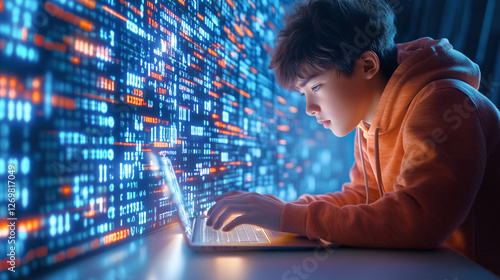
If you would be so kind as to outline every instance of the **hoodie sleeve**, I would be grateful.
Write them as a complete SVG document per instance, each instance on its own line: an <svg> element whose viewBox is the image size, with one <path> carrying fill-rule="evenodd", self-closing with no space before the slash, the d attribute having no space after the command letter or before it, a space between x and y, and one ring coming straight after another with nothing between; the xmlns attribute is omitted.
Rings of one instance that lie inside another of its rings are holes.
<svg viewBox="0 0 500 280"><path fill-rule="evenodd" d="M409 110L406 121L402 128L404 153L399 175L392 191L387 191L383 197L370 204L347 205L342 208L330 202L319 200L302 205L286 202L282 212L280 230L304 235L311 239L320 238L335 243L354 246L395 248L433 248L441 245L464 220L471 207L480 185L486 162L486 144L480 120L476 109L466 111L456 112L456 108L461 106L467 98L471 102L468 96L451 87L433 92L420 101L414 99L414 108ZM455 122L450 122L452 116Z"/></svg>
<svg viewBox="0 0 500 280"><path fill-rule="evenodd" d="M357 144L359 130L356 130L354 149L355 162L352 166L349 173L350 181L343 184L341 190L343 191L331 192L325 194L317 195L302 194L294 203L299 204L308 204L314 201L325 201L341 207L345 205L352 205L364 203L366 202L366 194L364 178L361 168L361 161L359 153L359 147ZM369 173L370 168L369 162L365 160L365 162L369 184L369 186L376 186L376 182L372 173ZM370 187L370 202L372 202L379 198L378 189L373 189Z"/></svg>

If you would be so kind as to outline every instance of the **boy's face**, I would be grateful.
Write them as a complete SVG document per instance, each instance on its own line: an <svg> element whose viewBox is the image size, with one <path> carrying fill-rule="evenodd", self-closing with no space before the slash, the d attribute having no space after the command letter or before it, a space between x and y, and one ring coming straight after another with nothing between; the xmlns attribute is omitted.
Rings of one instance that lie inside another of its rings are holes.
<svg viewBox="0 0 500 280"><path fill-rule="evenodd" d="M326 128L331 130L336 136L341 137L345 136L355 128L362 119L370 123L380 95L376 93L380 90L372 81L373 75L366 75L365 68L362 60L358 60L355 66L357 68L354 74L350 78L335 69L327 71L309 80L304 86L299 87L304 80L299 79L296 88L306 97L306 113L317 118L318 122Z"/></svg>

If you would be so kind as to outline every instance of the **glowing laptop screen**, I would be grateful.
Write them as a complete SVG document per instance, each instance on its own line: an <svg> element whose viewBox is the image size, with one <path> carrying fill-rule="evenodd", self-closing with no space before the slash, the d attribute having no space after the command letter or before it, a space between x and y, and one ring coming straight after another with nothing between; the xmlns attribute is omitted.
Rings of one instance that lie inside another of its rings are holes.
<svg viewBox="0 0 500 280"><path fill-rule="evenodd" d="M165 180L166 186L170 193L173 202L177 207L179 218L187 238L190 240L192 235L192 221L187 214L184 206L184 202L180 188L171 162L169 158L167 157L158 156L160 167L163 172L163 177Z"/></svg>

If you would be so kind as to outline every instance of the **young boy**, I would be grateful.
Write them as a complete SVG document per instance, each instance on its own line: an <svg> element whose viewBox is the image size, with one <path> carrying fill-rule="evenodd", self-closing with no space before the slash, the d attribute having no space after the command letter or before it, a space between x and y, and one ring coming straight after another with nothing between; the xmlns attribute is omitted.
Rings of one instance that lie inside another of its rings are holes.
<svg viewBox="0 0 500 280"><path fill-rule="evenodd" d="M207 224L217 229L226 224L223 230L230 230L240 224L247 223L346 245L385 248L434 248L444 244L500 275L500 111L479 92L480 72L478 65L453 48L447 39L435 40L427 37L396 45L394 41L395 34L394 13L388 4L379 0L322 0L299 4L287 18L285 28L280 31L269 69L275 70L277 80L283 88L300 91L306 97L306 113L314 117L337 136L344 136L356 127L355 162L350 171L350 182L344 183L341 192L300 196L297 201L285 203L274 196L235 191L222 195L208 212L209 218ZM240 215L229 222L231 215Z"/></svg>

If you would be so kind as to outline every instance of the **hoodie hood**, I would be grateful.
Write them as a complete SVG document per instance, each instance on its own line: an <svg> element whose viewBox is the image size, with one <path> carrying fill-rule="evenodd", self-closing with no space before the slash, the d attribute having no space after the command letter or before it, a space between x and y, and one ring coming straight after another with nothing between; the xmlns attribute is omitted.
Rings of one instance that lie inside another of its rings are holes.
<svg viewBox="0 0 500 280"><path fill-rule="evenodd" d="M397 44L398 52L398 67L389 80L381 96L371 125L363 121L358 124L358 145L365 183L366 201L367 205L369 201L369 189L365 161L362 150L362 135L366 138L373 138L375 177L380 197L386 193L383 183L380 159L379 136L390 131L395 128L399 127L414 97L424 88L434 82L441 79L453 79L460 80L470 85L477 90L480 83L480 67L460 52L455 50L446 38L435 40L428 37L424 37L417 40L405 43Z"/></svg>
<svg viewBox="0 0 500 280"><path fill-rule="evenodd" d="M398 126L406 113L408 106L416 95L425 87L434 81L441 79L457 79L465 82L477 90L480 84L480 71L479 66L462 53L454 49L446 38L435 40L429 37L425 37L405 43L397 44L398 52L398 67L389 80L381 96L371 125L366 125L362 120L360 123L361 128L369 135L373 135L376 128L379 128L379 134L381 135Z"/></svg>

